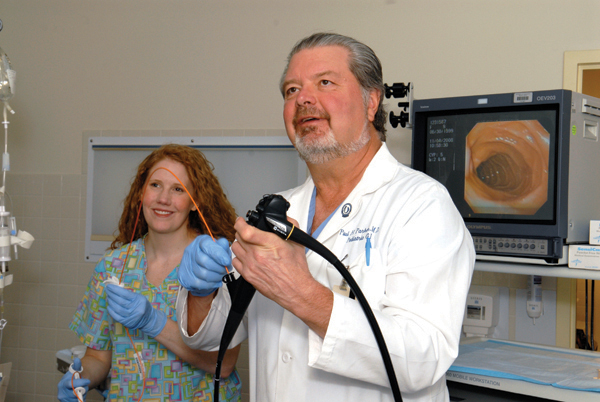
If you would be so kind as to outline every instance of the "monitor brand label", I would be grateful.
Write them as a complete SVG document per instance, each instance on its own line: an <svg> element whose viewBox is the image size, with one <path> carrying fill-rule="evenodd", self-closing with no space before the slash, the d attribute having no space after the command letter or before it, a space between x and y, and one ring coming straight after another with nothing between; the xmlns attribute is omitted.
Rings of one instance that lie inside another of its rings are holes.
<svg viewBox="0 0 600 402"><path fill-rule="evenodd" d="M535 99L538 101L552 101L556 100L556 96L554 95L550 95L546 96L539 96Z"/></svg>

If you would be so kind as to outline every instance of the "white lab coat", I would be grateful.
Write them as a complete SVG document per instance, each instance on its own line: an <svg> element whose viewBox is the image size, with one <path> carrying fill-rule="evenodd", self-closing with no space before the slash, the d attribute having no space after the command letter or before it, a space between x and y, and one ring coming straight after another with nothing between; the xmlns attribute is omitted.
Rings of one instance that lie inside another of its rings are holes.
<svg viewBox="0 0 600 402"><path fill-rule="evenodd" d="M457 356L465 303L475 259L472 240L460 216L444 187L430 178L398 163L383 144L365 172L363 178L327 224L317 239L347 265L373 309L391 356L404 401L449 401L444 374ZM257 292L247 312L247 318L231 345L236 345L249 335L250 375L249 391L253 402L308 402L393 401L388 378L372 331L358 302L334 292L334 305L326 336L323 340L291 313ZM230 303L226 289L220 290L207 319L196 335L189 337L187 333L187 292L182 288L178 308L178 317L184 340L192 347L216 351ZM281 194L292 204L287 215L297 220L304 231L307 223L309 205L314 186L310 177L304 185ZM341 284L342 278L335 268L314 252L308 251L307 260L313 277L331 289ZM367 265L366 236L371 236L370 257Z"/></svg>

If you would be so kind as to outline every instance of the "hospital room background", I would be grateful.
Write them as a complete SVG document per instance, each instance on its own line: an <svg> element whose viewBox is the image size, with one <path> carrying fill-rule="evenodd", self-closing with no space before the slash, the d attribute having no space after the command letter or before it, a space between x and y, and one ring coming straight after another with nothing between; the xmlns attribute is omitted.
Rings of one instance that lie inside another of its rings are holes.
<svg viewBox="0 0 600 402"><path fill-rule="evenodd" d="M411 82L415 99L569 88L582 90L565 76L578 73L566 71L565 57L590 55L600 62L600 3L596 0L420 0L201 0L3 0L0 4L0 45L17 73L15 93L9 104L16 113L9 115L8 136L11 170L7 173L6 190L11 196L11 211L19 227L36 237L31 249L21 249L9 265L14 282L3 289L5 327L2 333L0 363L11 363L6 401L56 401L56 385L62 375L57 369L57 352L81 344L68 326L96 263L85 259L87 164L90 137L284 137L279 79L289 50L298 39L317 31L332 31L351 36L371 46L382 61L385 83ZM543 276L542 289L549 294L545 330L538 342L561 347L575 347L579 300L583 298L582 280ZM503 289L506 299L503 331L507 340L519 340L522 293L528 288L528 274L474 271L473 284ZM407 128L388 128L388 146L395 157L405 164L411 164L411 131ZM247 352L243 351L238 365L244 379L248 377ZM385 99L389 109L398 112L395 99ZM103 197L116 197L108 191Z"/></svg>

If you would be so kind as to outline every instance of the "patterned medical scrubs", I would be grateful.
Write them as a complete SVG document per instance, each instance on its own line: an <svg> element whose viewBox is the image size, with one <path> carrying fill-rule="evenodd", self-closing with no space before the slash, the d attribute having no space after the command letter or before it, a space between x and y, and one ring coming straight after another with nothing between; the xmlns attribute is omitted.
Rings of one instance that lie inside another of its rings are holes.
<svg viewBox="0 0 600 402"><path fill-rule="evenodd" d="M120 277L127 251L126 245L118 249L109 251L97 265L84 296L77 309L70 327L88 347L98 350L112 350L112 365L110 373L111 380L108 395L108 401L120 402L137 401L143 388L144 402L193 401L213 401L213 376L188 364L182 360L156 340L137 330L129 331L135 345L135 350L140 352L145 367L146 377L145 387L135 356L134 349L123 325L114 321L107 311L103 281L112 276ZM133 242L129 254L128 265L123 276L125 287L145 296L155 308L166 312L169 319L176 320L175 306L179 285L175 268L162 283L161 287L157 288L145 279L146 259L143 238ZM241 401L241 383L236 370L227 379L221 379L220 394L220 401Z"/></svg>

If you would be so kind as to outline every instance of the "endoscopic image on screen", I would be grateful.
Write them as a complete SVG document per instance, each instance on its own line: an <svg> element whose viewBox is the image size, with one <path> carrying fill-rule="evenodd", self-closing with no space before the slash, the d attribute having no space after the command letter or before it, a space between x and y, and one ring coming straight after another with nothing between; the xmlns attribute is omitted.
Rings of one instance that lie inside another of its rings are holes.
<svg viewBox="0 0 600 402"><path fill-rule="evenodd" d="M475 125L466 137L465 174L464 199L469 206L476 214L533 215L546 203L548 198L550 147L550 135L538 120L513 120L507 121L480 122Z"/></svg>

